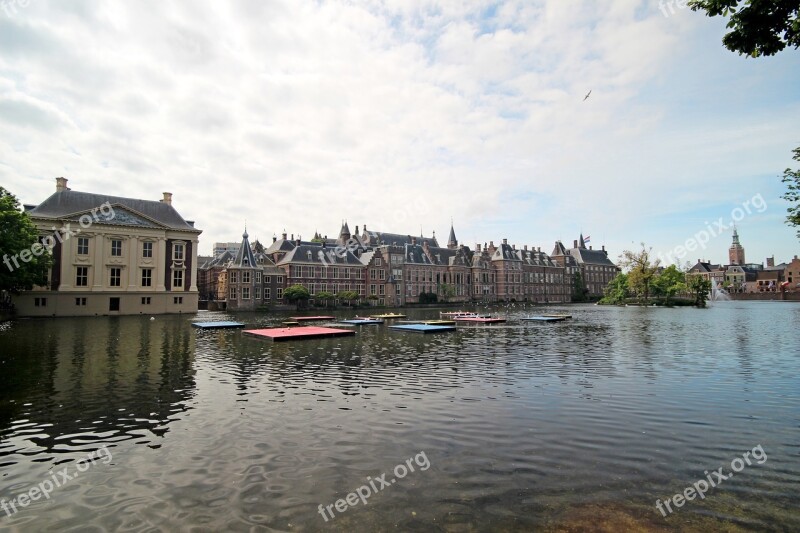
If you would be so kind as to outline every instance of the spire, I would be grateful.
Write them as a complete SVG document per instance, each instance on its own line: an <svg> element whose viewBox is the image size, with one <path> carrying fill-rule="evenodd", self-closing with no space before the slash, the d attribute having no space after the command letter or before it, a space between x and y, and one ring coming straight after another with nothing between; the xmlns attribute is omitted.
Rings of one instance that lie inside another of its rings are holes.
<svg viewBox="0 0 800 533"><path fill-rule="evenodd" d="M734 224L733 237L733 246L738 246L740 245L739 238L736 226Z"/></svg>
<svg viewBox="0 0 800 533"><path fill-rule="evenodd" d="M455 235L454 230L453 223L451 219L451 226L447 244L447 248L450 249L456 249L458 246L458 242Z"/></svg>
<svg viewBox="0 0 800 533"><path fill-rule="evenodd" d="M252 250L249 240L249 236L246 227L242 236L242 242L234 262L234 266L245 268L256 267L257 263Z"/></svg>
<svg viewBox="0 0 800 533"><path fill-rule="evenodd" d="M579 240L579 246L577 247L585 249L586 247L586 245L583 236L581 232Z"/></svg>

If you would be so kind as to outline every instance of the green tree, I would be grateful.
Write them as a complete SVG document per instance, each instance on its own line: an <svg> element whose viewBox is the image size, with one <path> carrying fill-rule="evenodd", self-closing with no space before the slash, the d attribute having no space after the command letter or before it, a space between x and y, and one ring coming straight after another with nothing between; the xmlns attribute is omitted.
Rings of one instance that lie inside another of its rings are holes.
<svg viewBox="0 0 800 533"><path fill-rule="evenodd" d="M315 295L315 299L323 302L326 308L328 305L329 301L335 298L335 295L331 293L326 291L321 291L323 292L320 292Z"/></svg>
<svg viewBox="0 0 800 533"><path fill-rule="evenodd" d="M722 39L723 45L732 52L753 57L772 56L783 50L788 46L797 49L800 45L800 0L689 0L688 5L694 11L705 11L708 17L722 16L728 18L727 26L730 31Z"/></svg>
<svg viewBox="0 0 800 533"><path fill-rule="evenodd" d="M336 296L339 300L347 302L351 305L359 299L359 294L355 291L340 291Z"/></svg>
<svg viewBox="0 0 800 533"><path fill-rule="evenodd" d="M587 301L587 296L588 290L586 287L582 274L579 271L574 274L574 283L572 301L575 302L583 302Z"/></svg>
<svg viewBox="0 0 800 533"><path fill-rule="evenodd" d="M284 298L288 301L296 304L298 308L303 307L310 297L309 291L303 285L296 284L287 288L284 292Z"/></svg>
<svg viewBox="0 0 800 533"><path fill-rule="evenodd" d="M454 285L441 283L443 284L439 284L439 292L442 297L442 301L448 302L451 297L455 296L456 292L456 289Z"/></svg>
<svg viewBox="0 0 800 533"><path fill-rule="evenodd" d="M651 263L650 257L652 252L652 248L645 248L645 244L641 243L642 249L637 252L626 250L620 255L620 266L628 270L628 286L630 290L646 303L649 299L652 283L657 274L660 263L660 258Z"/></svg>
<svg viewBox="0 0 800 533"><path fill-rule="evenodd" d="M624 273L620 273L611 280L605 290L605 294L600 303L609 304L619 304L623 303L629 295L628 280L628 275Z"/></svg>
<svg viewBox="0 0 800 533"><path fill-rule="evenodd" d="M255 253L259 253L263 254L265 251L265 249L258 239L256 239L253 244L253 250Z"/></svg>
<svg viewBox="0 0 800 533"><path fill-rule="evenodd" d="M686 281L687 287L689 291L693 296L696 306L701 308L706 307L707 298L712 288L711 281L699 275L686 275Z"/></svg>
<svg viewBox="0 0 800 533"><path fill-rule="evenodd" d="M787 209L788 215L786 221L788 225L800 228L800 170L794 170L787 168L784 172L782 182L786 184L787 188L787 192L781 197L785 200L793 204ZM793 160L800 162L800 147L793 150L794 153ZM798 229L797 237L800 238L800 229Z"/></svg>
<svg viewBox="0 0 800 533"><path fill-rule="evenodd" d="M653 295L665 298L667 304L669 305L671 299L677 294L686 291L685 273L680 271L675 265L670 265L659 274L652 283Z"/></svg>
<svg viewBox="0 0 800 533"><path fill-rule="evenodd" d="M0 186L0 255L3 263L0 267L0 291L7 291L13 293L31 289L36 285L46 285L47 273L52 263L52 259L48 250L40 244L38 231L28 215L20 210L19 203L16 197L4 188Z"/></svg>

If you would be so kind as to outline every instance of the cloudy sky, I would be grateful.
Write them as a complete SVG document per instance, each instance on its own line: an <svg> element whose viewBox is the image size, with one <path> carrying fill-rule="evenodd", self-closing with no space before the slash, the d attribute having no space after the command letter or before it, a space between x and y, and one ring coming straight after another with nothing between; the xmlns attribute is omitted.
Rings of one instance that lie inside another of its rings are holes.
<svg viewBox="0 0 800 533"><path fill-rule="evenodd" d="M25 203L38 204L55 190L55 176L67 176L71 189L155 200L169 190L180 213L203 230L200 252L209 253L214 241L239 240L246 221L249 233L265 242L284 230L309 240L315 231L334 236L344 218L351 224L389 232L447 236L451 217L464 244L502 240L551 250L557 238L570 245L582 230L595 248L605 244L613 256L644 241L664 256L702 230L727 230L681 260L726 260L734 217L750 262L790 259L800 247L792 229L784 225L782 171L793 164L790 150L800 145L800 51L788 50L773 58L745 59L720 46L725 22L683 9L661 11L656 0L562 0L503 2L476 0L290 0L94 2L90 1L0 0L0 183Z"/></svg>

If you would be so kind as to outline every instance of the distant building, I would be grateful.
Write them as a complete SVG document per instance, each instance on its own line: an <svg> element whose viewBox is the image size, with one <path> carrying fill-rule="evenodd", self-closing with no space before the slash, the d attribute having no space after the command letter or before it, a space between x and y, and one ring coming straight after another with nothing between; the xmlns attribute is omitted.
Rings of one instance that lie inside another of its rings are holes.
<svg viewBox="0 0 800 533"><path fill-rule="evenodd" d="M164 193L160 202L73 191L68 188L66 178L57 178L55 193L38 205L25 207L27 212L43 239L52 238L56 229L68 237L56 242L52 252L54 263L46 286L38 287L14 297L13 301L20 315L27 316L118 315L136 314L195 313L198 307L197 266L198 237L202 231L194 227L194 222L184 220L172 205L172 193Z"/></svg>
<svg viewBox="0 0 800 533"><path fill-rule="evenodd" d="M591 246L587 248L582 233L578 240L573 241L573 248L566 250L561 242L557 241L556 246L551 256L559 264L566 267L569 262L565 257L571 257L574 261L575 271L580 273L588 298L595 299L602 297L607 286L616 276L620 269L609 258L604 246L599 250L594 250Z"/></svg>
<svg viewBox="0 0 800 533"><path fill-rule="evenodd" d="M231 252L235 255L239 251L240 247L240 243L236 242L218 242L214 244L212 255L217 258L226 252Z"/></svg>
<svg viewBox="0 0 800 533"><path fill-rule="evenodd" d="M788 284L787 290L796 291L800 288L800 260L796 254L791 261L786 266L784 273L784 279Z"/></svg>

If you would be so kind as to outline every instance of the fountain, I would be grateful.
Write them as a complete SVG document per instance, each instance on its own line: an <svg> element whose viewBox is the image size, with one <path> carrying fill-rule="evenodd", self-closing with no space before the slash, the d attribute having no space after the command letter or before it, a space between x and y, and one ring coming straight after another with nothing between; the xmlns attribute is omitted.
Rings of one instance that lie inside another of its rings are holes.
<svg viewBox="0 0 800 533"><path fill-rule="evenodd" d="M713 281L711 282L712 287L710 297L710 301L730 301L731 299L727 292L721 287L721 283L716 283Z"/></svg>

